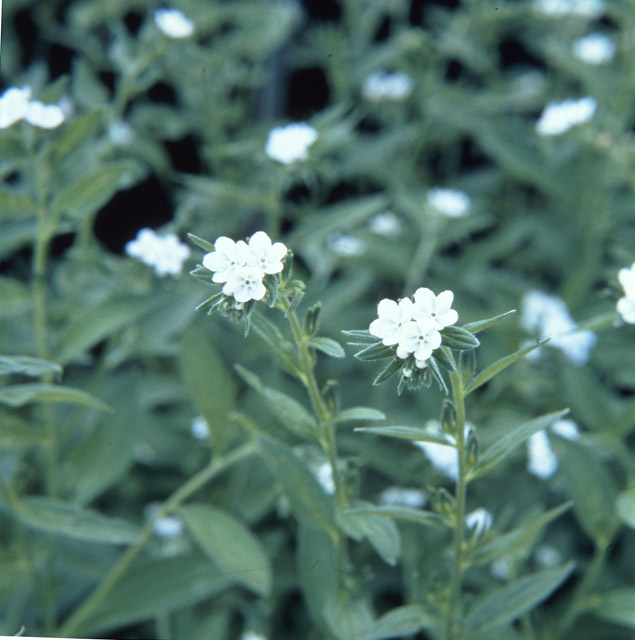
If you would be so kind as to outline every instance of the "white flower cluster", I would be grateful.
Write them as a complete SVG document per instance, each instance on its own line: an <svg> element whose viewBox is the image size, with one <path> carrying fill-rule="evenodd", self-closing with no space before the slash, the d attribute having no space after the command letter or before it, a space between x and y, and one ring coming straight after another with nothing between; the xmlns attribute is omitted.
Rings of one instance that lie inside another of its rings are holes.
<svg viewBox="0 0 635 640"><path fill-rule="evenodd" d="M265 147L265 152L268 157L283 164L291 164L299 160L305 160L308 156L308 148L316 141L318 134L316 130L312 127L303 122L292 123L283 127L276 127L270 131L268 137Z"/></svg>
<svg viewBox="0 0 635 640"><path fill-rule="evenodd" d="M521 327L535 334L540 338L550 338L548 346L559 348L573 364L580 365L588 361L591 350L598 339L593 332L588 330L577 330L577 326L571 316L564 301L556 296L551 296L539 291L531 291L525 295L521 303L522 309L520 320Z"/></svg>
<svg viewBox="0 0 635 640"><path fill-rule="evenodd" d="M414 85L412 78L408 74L401 72L389 73L385 71L377 71L366 77L362 86L362 94L367 100L375 102L384 101L402 101L411 95Z"/></svg>
<svg viewBox="0 0 635 640"><path fill-rule="evenodd" d="M214 273L211 280L216 283L223 283L222 293L228 296L233 296L237 303L242 304L251 300L260 300L266 295L266 289L262 281L266 275L280 273L284 266L282 262L288 251L286 246L280 242L272 243L268 235L263 231L258 231L251 236L247 243L241 240L237 242L223 235L214 242L214 251L205 255L202 261L203 266Z"/></svg>
<svg viewBox="0 0 635 640"><path fill-rule="evenodd" d="M586 122L592 118L597 108L597 101L591 95L577 100L567 100L559 103L553 102L547 105L536 124L536 131L539 135L546 136L560 135L577 125Z"/></svg>
<svg viewBox="0 0 635 640"><path fill-rule="evenodd" d="M25 86L21 88L12 87L4 91L0 97L0 129L7 128L24 118L29 124L42 128L51 129L58 127L65 120L65 115L61 106L53 104L44 104L36 100L31 100L31 87Z"/></svg>
<svg viewBox="0 0 635 640"><path fill-rule="evenodd" d="M577 15L592 18L597 18L602 14L604 7L602 0L535 0L534 7L539 11L546 14L559 16L568 15Z"/></svg>
<svg viewBox="0 0 635 640"><path fill-rule="evenodd" d="M459 190L443 188L434 188L429 190L427 198L429 204L441 213L448 217L455 218L462 217L467 214L471 204L471 199L467 194Z"/></svg>
<svg viewBox="0 0 635 640"><path fill-rule="evenodd" d="M617 310L620 314L625 322L629 324L635 324L635 261L630 268L624 268L619 271L618 278L624 290L625 295L617 301Z"/></svg>
<svg viewBox="0 0 635 640"><path fill-rule="evenodd" d="M389 299L382 299L378 305L378 318L370 324L369 331L372 335L382 339L382 343L387 346L396 345L396 355L400 358L405 359L414 354L416 368L424 369L434 350L441 346L442 338L440 332L443 328L455 324L458 319L458 313L451 308L454 295L452 291L444 291L437 295L428 288L420 288L413 294L414 301L409 298L402 298L399 302Z"/></svg>
<svg viewBox="0 0 635 640"><path fill-rule="evenodd" d="M148 265L153 267L157 276L180 275L184 261L190 256L190 250L188 246L180 242L177 236L172 233L161 236L157 235L152 229L144 228L139 231L135 239L126 244L125 249L127 254L140 260Z"/></svg>
<svg viewBox="0 0 635 640"><path fill-rule="evenodd" d="M528 444L528 459L527 468L530 473L542 479L546 479L552 476L556 471L558 467L558 460L550 445L546 430L541 430L529 437ZM579 430L577 425L572 420L561 419L555 421L550 428L551 431L569 440L577 440L579 436Z"/></svg>
<svg viewBox="0 0 635 640"><path fill-rule="evenodd" d="M608 63L614 58L616 50L616 45L612 40L603 34L599 33L594 33L577 39L573 44L573 51L575 56L586 63L594 65L600 65Z"/></svg>
<svg viewBox="0 0 635 640"><path fill-rule="evenodd" d="M171 8L159 8L154 13L154 22L164 35L174 39L181 39L190 37L194 32L194 23L186 17L182 12L177 9Z"/></svg>

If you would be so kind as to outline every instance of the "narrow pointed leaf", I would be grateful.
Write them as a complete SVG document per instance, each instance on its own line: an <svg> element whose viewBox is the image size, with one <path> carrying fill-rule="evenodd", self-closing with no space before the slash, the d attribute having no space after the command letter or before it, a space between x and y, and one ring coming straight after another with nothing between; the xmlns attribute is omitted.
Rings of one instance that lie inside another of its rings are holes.
<svg viewBox="0 0 635 640"><path fill-rule="evenodd" d="M591 611L598 617L604 620L635 630L635 587L628 586L614 589L594 596Z"/></svg>
<svg viewBox="0 0 635 640"><path fill-rule="evenodd" d="M62 374L62 367L55 363L28 356L0 356L0 376L11 374L19 374L34 377L38 377L48 373L53 373Z"/></svg>
<svg viewBox="0 0 635 640"><path fill-rule="evenodd" d="M98 399L86 392L79 389L58 385L27 383L0 388L0 403L14 408L24 406L31 403L52 402L85 405L105 411L113 411L113 409Z"/></svg>
<svg viewBox="0 0 635 640"><path fill-rule="evenodd" d="M516 313L516 310L512 310L485 320L477 321L465 324L463 328L474 334L478 333L488 328L503 319L507 317Z"/></svg>
<svg viewBox="0 0 635 640"><path fill-rule="evenodd" d="M346 354L342 346L335 340L325 337L312 337L306 342L309 346L329 355L336 358L343 358Z"/></svg>
<svg viewBox="0 0 635 640"><path fill-rule="evenodd" d="M342 333L356 340L348 343L351 344L358 344L358 340L362 343L374 343L377 341L377 337L370 334L369 330L343 330Z"/></svg>
<svg viewBox="0 0 635 640"><path fill-rule="evenodd" d="M434 626L434 620L428 611L422 605L412 604L395 608L385 614L374 623L370 631L364 636L362 640L387 640L391 638L402 638L413 635L424 628Z"/></svg>
<svg viewBox="0 0 635 640"><path fill-rule="evenodd" d="M417 524L423 526L431 526L435 527L442 526L446 523L439 514L429 511L403 505L385 505L381 506L358 507L350 510L350 512L359 513L364 513L381 517L386 517L395 520Z"/></svg>
<svg viewBox="0 0 635 640"><path fill-rule="evenodd" d="M268 345L276 355L279 362L283 369L288 373L297 377L300 370L298 363L297 355L293 346L283 335L279 328L272 322L259 313L253 313L251 317L251 323L254 330Z"/></svg>
<svg viewBox="0 0 635 640"><path fill-rule="evenodd" d="M447 446L453 446L443 435L429 430L422 426L399 426L361 427L355 428L354 431L359 432L364 432L376 435L386 436L414 441L419 441L430 442Z"/></svg>
<svg viewBox="0 0 635 640"><path fill-rule="evenodd" d="M381 342L376 342L376 343L366 347L355 354L356 358L363 361L375 361L388 358L393 357L395 352L394 347L385 345Z"/></svg>
<svg viewBox="0 0 635 640"><path fill-rule="evenodd" d="M403 364L403 360L397 357L395 357L380 373L373 381L372 385L378 385L387 380L397 373L402 368Z"/></svg>
<svg viewBox="0 0 635 640"><path fill-rule="evenodd" d="M451 352L449 348L442 346L442 347L434 351L434 355L433 357L438 363L440 365L450 371L456 371L456 365L453 357Z"/></svg>
<svg viewBox="0 0 635 640"><path fill-rule="evenodd" d="M448 326L441 331L444 345L450 348L458 350L464 350L477 348L480 344L479 340L470 332L464 328L460 327Z"/></svg>
<svg viewBox="0 0 635 640"><path fill-rule="evenodd" d="M191 233L187 233L188 238L195 244L202 249L207 252L214 252L215 250L214 244L210 242Z"/></svg>
<svg viewBox="0 0 635 640"><path fill-rule="evenodd" d="M377 421L384 420L386 417L384 413L376 409L365 407L353 407L344 410L339 413L335 419L336 422L340 422L360 420L365 421Z"/></svg>

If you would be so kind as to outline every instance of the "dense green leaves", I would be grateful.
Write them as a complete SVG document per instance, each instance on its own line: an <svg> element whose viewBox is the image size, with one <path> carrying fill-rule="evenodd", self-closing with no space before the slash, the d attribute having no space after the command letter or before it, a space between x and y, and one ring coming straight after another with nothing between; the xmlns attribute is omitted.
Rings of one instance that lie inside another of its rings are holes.
<svg viewBox="0 0 635 640"><path fill-rule="evenodd" d="M0 403L10 407L21 407L33 403L63 403L84 405L107 411L113 410L98 399L86 392L79 389L58 385L31 383L26 383L0 388Z"/></svg>
<svg viewBox="0 0 635 640"><path fill-rule="evenodd" d="M51 362L28 356L0 356L0 376L12 374L18 374L33 377L40 377L47 373L51 373L62 374L62 369L58 364Z"/></svg>

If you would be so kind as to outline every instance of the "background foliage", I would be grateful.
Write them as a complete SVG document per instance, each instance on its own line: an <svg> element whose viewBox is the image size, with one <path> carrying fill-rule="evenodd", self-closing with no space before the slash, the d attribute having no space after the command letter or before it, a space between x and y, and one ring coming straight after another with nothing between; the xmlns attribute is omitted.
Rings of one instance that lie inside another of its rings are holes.
<svg viewBox="0 0 635 640"><path fill-rule="evenodd" d="M467 409L483 451L519 424L566 407L582 432L578 442L551 437L561 467L553 478L541 481L527 473L523 446L469 487L468 510L484 506L494 517L493 527L476 546L465 580L467 638L628 638L635 628L634 502L635 356L631 326L612 326L617 270L633 262L635 11L629 2L608 2L598 16L548 15L529 2L443 2L348 0L316 2L177 2L196 27L193 38L169 39L153 23L154 2L4 0L1 79L6 86L28 86L44 104L66 100L73 114L51 132L21 122L0 132L0 354L0 438L1 512L0 633L12 634L25 624L28 634L126 637L236 638L248 628L273 638L440 638L431 618L443 599L449 530L377 517L347 523L314 478L325 454L305 433L314 419L300 385L279 366L261 330L243 338L241 327L194 312L207 290L192 277L158 279L150 268L125 255L122 247L144 226L213 240L223 234L237 239L262 229L294 251L296 276L308 283L301 311L322 300L321 335L339 339L342 330L368 327L380 298L410 295L417 286L453 290L461 324L520 307L524 293L536 289L562 297L577 322L599 328L589 363L576 367L557 349L543 347L538 358L519 362L470 396ZM390 485L424 489L453 486L412 444L352 430L377 416L362 412L337 427L340 460L349 495L369 506ZM442 394L434 389L396 395L394 384L370 387L375 371L347 353L345 358L316 357L319 384L336 379L342 410L361 405L383 411L391 425L420 425L441 415ZM285 166L265 156L264 147L270 128L301 118L318 130L307 161ZM561 136L538 136L534 125L546 103L589 95L599 102L594 118ZM532 339L513 316L484 333L476 357L481 368ZM415 85L405 100L374 102L361 95L368 74L383 69L408 73ZM572 55L572 41L597 29L610 35L618 49L610 65L591 66ZM472 198L467 216L447 218L428 204L428 191L439 186L462 190ZM132 562L91 611L69 626L68 621L124 553ZM185 523L186 530L170 542L153 533L146 507L154 502ZM337 576L332 528L348 534L348 575ZM351 600L340 609L324 600L343 576ZM209 423L212 440L193 439L189 426L198 414ZM377 233L373 220L390 210L392 232ZM541 569L540 548L556 551L556 566ZM280 313L262 311L275 327L287 332ZM533 599L523 584L542 570ZM199 489L188 484L202 468L210 471ZM503 578L490 569L501 558L508 564ZM185 486L194 496L185 503L173 498ZM194 246L187 267L194 268L203 254ZM394 621L388 611L409 604ZM573 508L549 512L571 499Z"/></svg>

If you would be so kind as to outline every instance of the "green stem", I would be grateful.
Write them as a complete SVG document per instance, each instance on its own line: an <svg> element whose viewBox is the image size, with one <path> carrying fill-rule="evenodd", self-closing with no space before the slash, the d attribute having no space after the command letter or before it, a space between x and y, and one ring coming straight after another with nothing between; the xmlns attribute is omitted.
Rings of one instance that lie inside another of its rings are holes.
<svg viewBox="0 0 635 640"><path fill-rule="evenodd" d="M174 492L163 504L153 517L141 529L139 541L125 551L100 584L55 634L64 637L69 637L76 634L86 620L93 613L128 570L133 562L152 535L155 522L176 509L188 498L229 467L255 452L254 446L248 443L236 449L224 457L213 459L210 463Z"/></svg>
<svg viewBox="0 0 635 640"><path fill-rule="evenodd" d="M451 372L450 377L454 406L456 414L456 442L458 461L458 470L455 495L455 524L453 546L453 570L450 585L450 594L446 633L447 640L453 640L456 636L457 627L456 620L460 606L463 565L463 539L466 503L467 471L465 443L465 408L462 378L460 372Z"/></svg>

